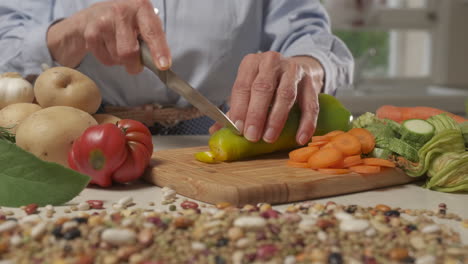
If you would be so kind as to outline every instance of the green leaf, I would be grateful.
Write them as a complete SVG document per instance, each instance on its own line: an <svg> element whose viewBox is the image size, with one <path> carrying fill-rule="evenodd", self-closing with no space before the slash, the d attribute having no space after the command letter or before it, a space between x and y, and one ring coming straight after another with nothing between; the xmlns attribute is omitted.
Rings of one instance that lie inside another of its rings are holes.
<svg viewBox="0 0 468 264"><path fill-rule="evenodd" d="M18 147L14 144L0 139L0 206L17 207L33 203L43 206L48 204L55 205L60 205L69 201L79 194L87 185L90 180L89 176L74 171L56 163L42 161L32 154Z"/></svg>
<svg viewBox="0 0 468 264"><path fill-rule="evenodd" d="M0 127L0 140L5 140L10 142L15 143L15 135L8 130L8 128Z"/></svg>

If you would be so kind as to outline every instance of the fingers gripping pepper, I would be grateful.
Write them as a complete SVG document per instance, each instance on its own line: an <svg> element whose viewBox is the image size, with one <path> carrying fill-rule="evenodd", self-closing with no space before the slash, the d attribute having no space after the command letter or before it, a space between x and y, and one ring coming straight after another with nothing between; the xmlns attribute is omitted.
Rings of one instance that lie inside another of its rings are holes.
<svg viewBox="0 0 468 264"><path fill-rule="evenodd" d="M68 158L68 163L71 168L88 175L92 178L90 184L96 184L102 187L108 187L114 182L124 183L136 180L141 176L148 165L153 151L152 137L148 128L140 122L128 119L123 119L116 124L103 124L90 127L74 142Z"/></svg>

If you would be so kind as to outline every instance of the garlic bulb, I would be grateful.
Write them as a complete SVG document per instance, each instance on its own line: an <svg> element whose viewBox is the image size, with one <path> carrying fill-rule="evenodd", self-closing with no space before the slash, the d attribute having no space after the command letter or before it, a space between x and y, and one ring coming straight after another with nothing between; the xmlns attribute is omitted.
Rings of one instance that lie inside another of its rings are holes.
<svg viewBox="0 0 468 264"><path fill-rule="evenodd" d="M8 105L15 103L29 103L33 102L34 98L34 94L33 87L31 83L24 79L17 73L5 73L0 75L0 109Z"/></svg>

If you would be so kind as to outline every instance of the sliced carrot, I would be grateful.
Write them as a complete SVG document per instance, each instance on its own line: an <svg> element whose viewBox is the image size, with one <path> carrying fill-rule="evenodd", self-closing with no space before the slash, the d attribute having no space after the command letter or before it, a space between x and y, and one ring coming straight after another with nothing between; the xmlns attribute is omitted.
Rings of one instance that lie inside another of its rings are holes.
<svg viewBox="0 0 468 264"><path fill-rule="evenodd" d="M381 169L381 167L380 166L364 165L356 165L358 166L353 166L349 167L350 170L361 174L370 174L379 173Z"/></svg>
<svg viewBox="0 0 468 264"><path fill-rule="evenodd" d="M330 142L327 140L323 140L321 141L316 141L308 143L308 146L311 147L315 146L320 147L327 144L328 143Z"/></svg>
<svg viewBox="0 0 468 264"><path fill-rule="evenodd" d="M338 135L345 133L345 131L339 130L336 130L332 131L324 135L325 136L331 139L332 138Z"/></svg>
<svg viewBox="0 0 468 264"><path fill-rule="evenodd" d="M314 169L325 168L333 166L340 163L343 159L343 155L340 151L335 148L331 147L327 147L329 148L322 148L311 155L308 161L309 166Z"/></svg>
<svg viewBox="0 0 468 264"><path fill-rule="evenodd" d="M290 160L287 161L287 166L291 167L302 168L308 168L309 166L307 162L297 162Z"/></svg>
<svg viewBox="0 0 468 264"><path fill-rule="evenodd" d="M317 169L317 171L322 173L329 174L346 174L351 172L352 171L348 169L332 168L323 168L321 169Z"/></svg>
<svg viewBox="0 0 468 264"><path fill-rule="evenodd" d="M366 165L370 165L386 167L396 167L396 164L388 160L379 158L365 158L364 157L363 162Z"/></svg>
<svg viewBox="0 0 468 264"><path fill-rule="evenodd" d="M319 150L319 147L310 147L306 146L308 147L303 147L293 150L290 153L289 151L289 156L290 160L297 162L307 162L310 156L315 152Z"/></svg>
<svg viewBox="0 0 468 264"><path fill-rule="evenodd" d="M363 160L360 155L352 155L354 156L349 156L345 158L344 157L343 163L343 167L346 168L353 166L359 165L363 163Z"/></svg>
<svg viewBox="0 0 468 264"><path fill-rule="evenodd" d="M332 138L330 142L331 142L336 149L340 150L343 154L347 156L356 155L361 153L361 144L358 138L348 133L343 133Z"/></svg>
<svg viewBox="0 0 468 264"><path fill-rule="evenodd" d="M324 148L331 148L329 147L334 148L333 144L330 142L328 142L328 143L320 147L321 149Z"/></svg>
<svg viewBox="0 0 468 264"><path fill-rule="evenodd" d="M364 154L370 153L374 148L375 146L375 138L373 134L368 130L364 128L353 128L346 133L348 133L356 137L357 137L361 144L361 152Z"/></svg>
<svg viewBox="0 0 468 264"><path fill-rule="evenodd" d="M345 168L344 164L344 160L341 160L340 162L334 165L329 167L329 168L338 169L343 169Z"/></svg>
<svg viewBox="0 0 468 264"><path fill-rule="evenodd" d="M311 142L322 141L329 141L330 138L324 135L325 136L312 136L311 141Z"/></svg>

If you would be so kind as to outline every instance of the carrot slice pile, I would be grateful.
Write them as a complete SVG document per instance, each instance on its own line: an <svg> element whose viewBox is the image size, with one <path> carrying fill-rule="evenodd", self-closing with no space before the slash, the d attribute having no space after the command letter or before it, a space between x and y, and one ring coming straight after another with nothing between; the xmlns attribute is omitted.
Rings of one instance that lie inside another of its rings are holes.
<svg viewBox="0 0 468 264"><path fill-rule="evenodd" d="M287 161L287 166L291 167L302 168L309 168L309 166L307 162L298 162L290 160Z"/></svg>
<svg viewBox="0 0 468 264"><path fill-rule="evenodd" d="M347 174L351 172L351 170L349 169L344 169L336 168L338 169L332 168L323 168L321 169L317 169L317 171L325 174Z"/></svg>
<svg viewBox="0 0 468 264"><path fill-rule="evenodd" d="M323 148L313 153L308 160L309 167L313 169L326 168L331 167L343 161L343 156L342 152L335 148Z"/></svg>
<svg viewBox="0 0 468 264"><path fill-rule="evenodd" d="M346 157L343 161L343 167L347 168L353 166L359 165L363 163L363 158L362 160L360 153L359 155L355 155Z"/></svg>
<svg viewBox="0 0 468 264"><path fill-rule="evenodd" d="M376 173L380 172L381 168L380 166L362 165L356 165L358 166L353 166L349 168L351 171L356 172L362 174L369 174Z"/></svg>
<svg viewBox="0 0 468 264"><path fill-rule="evenodd" d="M360 154L361 152L361 144L358 138L348 133L343 133L332 138L330 142L334 145L333 146L347 156Z"/></svg>
<svg viewBox="0 0 468 264"><path fill-rule="evenodd" d="M319 147L315 147L304 147L296 149L290 152L289 151L289 156L290 160L297 162L307 162L309 158L311 155L319 150Z"/></svg>
<svg viewBox="0 0 468 264"><path fill-rule="evenodd" d="M360 141L361 145L361 151L363 154L367 154L371 152L374 149L375 145L375 138L373 134L369 131L367 129L361 128L352 128L352 129L348 131L348 133L356 137Z"/></svg>
<svg viewBox="0 0 468 264"><path fill-rule="evenodd" d="M320 147L325 145L330 142L327 140L321 140L319 141L315 141L308 144L309 147L317 146Z"/></svg>
<svg viewBox="0 0 468 264"><path fill-rule="evenodd" d="M385 167L394 167L396 166L395 163L392 162L388 160L377 158L365 158L364 157L363 162L365 165L369 165Z"/></svg>
<svg viewBox="0 0 468 264"><path fill-rule="evenodd" d="M330 132L322 136L313 136L311 141L307 146L293 150L289 154L289 158L287 165L291 167L313 169L325 174L347 174L352 172L362 174L372 174L380 172L384 168L392 168L397 165L393 162L389 160L374 158L363 158L363 154L368 154L375 148L375 138L371 132L363 128L354 128L346 132L337 130Z"/></svg>

